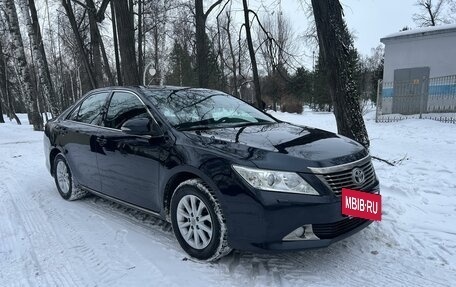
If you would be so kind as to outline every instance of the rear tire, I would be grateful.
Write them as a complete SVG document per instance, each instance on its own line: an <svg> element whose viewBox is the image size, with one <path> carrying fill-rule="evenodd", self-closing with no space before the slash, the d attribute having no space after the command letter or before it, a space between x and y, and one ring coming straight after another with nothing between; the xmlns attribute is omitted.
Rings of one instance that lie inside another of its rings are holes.
<svg viewBox="0 0 456 287"><path fill-rule="evenodd" d="M76 185L72 174L68 164L64 156L60 153L55 157L53 165L54 177L57 188L61 197L67 200L71 201L79 199L87 195L87 192L82 189Z"/></svg>
<svg viewBox="0 0 456 287"><path fill-rule="evenodd" d="M174 233L181 247L192 257L199 260L210 261L215 261L230 253L232 249L228 246L227 239L227 230L224 217L219 203L213 194L204 182L199 179L190 179L180 184L176 189L171 199L170 213L171 217L171 221Z"/></svg>

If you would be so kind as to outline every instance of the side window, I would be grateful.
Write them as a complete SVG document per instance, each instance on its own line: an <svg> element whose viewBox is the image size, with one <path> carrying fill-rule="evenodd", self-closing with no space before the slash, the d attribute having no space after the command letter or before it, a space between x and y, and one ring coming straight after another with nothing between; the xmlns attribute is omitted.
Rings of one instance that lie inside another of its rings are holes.
<svg viewBox="0 0 456 287"><path fill-rule="evenodd" d="M138 97L133 94L125 92L115 92L112 97L108 109L107 114L104 125L109 128L120 129L124 122L131 119L136 118L150 118L146 106L140 101Z"/></svg>
<svg viewBox="0 0 456 287"><path fill-rule="evenodd" d="M68 121L69 120L77 121L78 113L81 105L79 103L78 105L67 117Z"/></svg>
<svg viewBox="0 0 456 287"><path fill-rule="evenodd" d="M109 94L107 91L103 93L99 93L91 95L84 100L79 107L75 109L69 117L69 119L80 122L97 125L99 124L102 117L103 108L105 105L107 98Z"/></svg>

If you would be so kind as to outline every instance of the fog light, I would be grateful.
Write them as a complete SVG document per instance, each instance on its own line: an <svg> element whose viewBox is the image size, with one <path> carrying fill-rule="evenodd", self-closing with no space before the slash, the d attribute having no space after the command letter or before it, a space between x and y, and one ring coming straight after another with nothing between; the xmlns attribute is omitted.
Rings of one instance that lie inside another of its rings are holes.
<svg viewBox="0 0 456 287"><path fill-rule="evenodd" d="M307 224L300 227L299 227L287 235L281 240L285 241L290 241L311 240L320 240L313 232L312 224Z"/></svg>
<svg viewBox="0 0 456 287"><path fill-rule="evenodd" d="M294 235L297 237L302 237L304 235L305 229L302 227L297 228L294 232Z"/></svg>

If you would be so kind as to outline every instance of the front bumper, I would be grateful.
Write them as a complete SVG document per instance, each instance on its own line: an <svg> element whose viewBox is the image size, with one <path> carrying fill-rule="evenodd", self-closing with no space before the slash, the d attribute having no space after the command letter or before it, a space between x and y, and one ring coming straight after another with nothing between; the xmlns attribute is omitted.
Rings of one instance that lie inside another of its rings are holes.
<svg viewBox="0 0 456 287"><path fill-rule="evenodd" d="M231 247L235 249L259 252L264 251L278 251L307 249L325 247L356 233L369 225L372 221L349 217L342 215L341 206L341 198L335 195L317 196L286 194L274 192L261 191L255 196L250 196L246 192L233 197L225 197L223 203L226 216L226 222L229 233L228 240ZM289 240L289 235L301 226L312 226L311 230L315 236L305 237L298 240ZM371 189L378 191L378 185Z"/></svg>

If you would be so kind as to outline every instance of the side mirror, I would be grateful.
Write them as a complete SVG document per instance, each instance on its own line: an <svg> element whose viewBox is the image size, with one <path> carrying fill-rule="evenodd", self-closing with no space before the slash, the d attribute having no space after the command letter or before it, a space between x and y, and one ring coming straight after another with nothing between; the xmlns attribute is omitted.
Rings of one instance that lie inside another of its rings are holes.
<svg viewBox="0 0 456 287"><path fill-rule="evenodd" d="M122 132L123 132L130 135L148 135L154 137L160 137L164 134L163 133L160 127L153 120L146 118L135 118L137 119L132 119L128 120L123 124L121 128Z"/></svg>

